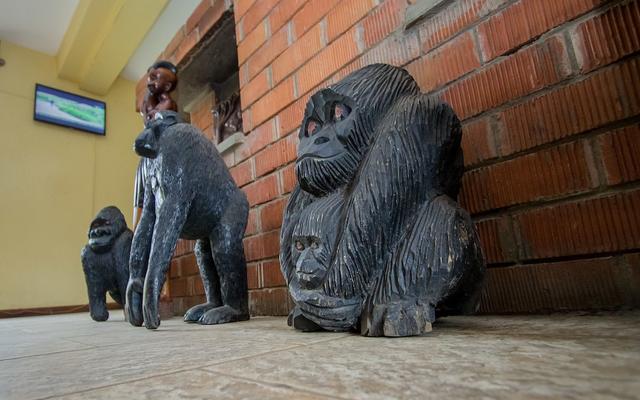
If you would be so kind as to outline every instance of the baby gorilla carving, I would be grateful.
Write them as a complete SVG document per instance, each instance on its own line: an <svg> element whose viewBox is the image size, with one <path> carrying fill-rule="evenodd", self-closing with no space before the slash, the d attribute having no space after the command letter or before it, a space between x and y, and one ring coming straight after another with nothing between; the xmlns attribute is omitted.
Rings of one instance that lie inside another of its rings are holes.
<svg viewBox="0 0 640 400"><path fill-rule="evenodd" d="M193 126L179 122L178 115L171 111L161 111L135 141L135 151L147 161L143 212L134 235L130 261L130 277L128 285L126 310L131 323L136 326L144 325L151 330L160 325L158 306L159 297L178 238L197 239L196 255L205 290L207 303L192 307L184 316L185 321L206 324L216 324L249 319L246 267L242 241L248 215L248 203L245 195L237 187L213 144Z"/></svg>
<svg viewBox="0 0 640 400"><path fill-rule="evenodd" d="M133 233L127 227L124 216L117 207L109 206L101 210L90 224L88 235L89 240L81 252L81 259L87 285L91 318L97 321L106 321L109 315L106 305L106 292L120 305L124 305L125 295L129 274L128 263Z"/></svg>
<svg viewBox="0 0 640 400"><path fill-rule="evenodd" d="M468 214L455 203L463 170L460 122L449 106L421 93L413 78L404 70L384 64L375 64L354 72L330 88L321 90L312 96L307 106L301 127L296 170L299 186L294 189L286 209L281 234L280 263L296 306L289 317L289 324L304 331L323 329L336 331L359 330L367 336L403 336L416 335L431 330L431 324L437 316L476 311L485 268L477 236Z"/></svg>

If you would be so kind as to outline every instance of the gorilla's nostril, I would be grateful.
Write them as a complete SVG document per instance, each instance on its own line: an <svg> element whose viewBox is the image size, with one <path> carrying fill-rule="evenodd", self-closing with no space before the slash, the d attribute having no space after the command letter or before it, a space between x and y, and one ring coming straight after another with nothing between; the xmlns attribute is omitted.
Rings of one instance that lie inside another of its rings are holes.
<svg viewBox="0 0 640 400"><path fill-rule="evenodd" d="M329 142L329 138L325 137L326 136L322 136L320 137L319 137L314 140L314 144L318 145L323 144L327 142Z"/></svg>

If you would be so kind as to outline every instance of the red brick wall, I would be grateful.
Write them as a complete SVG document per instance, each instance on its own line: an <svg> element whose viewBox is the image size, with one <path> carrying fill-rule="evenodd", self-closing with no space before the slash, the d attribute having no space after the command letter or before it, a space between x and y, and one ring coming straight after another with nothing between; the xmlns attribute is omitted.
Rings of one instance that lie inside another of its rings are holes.
<svg viewBox="0 0 640 400"><path fill-rule="evenodd" d="M405 67L425 91L435 91L454 108L463 122L463 145L466 169L459 202L471 212L481 238L489 268L487 286L480 309L485 312L528 312L569 309L607 308L640 304L640 69L640 1L558 0L458 0L449 3L435 15L404 30L405 9L416 0L235 0L233 9L236 23L242 106L246 139L229 162L232 174L249 199L251 210L245 241L253 314L285 314L290 305L278 264L278 239L282 210L295 181L292 164L296 156L297 131L307 99L316 89L331 84L355 69L378 61ZM185 293L198 294L192 282ZM204 0L207 7L219 2Z"/></svg>

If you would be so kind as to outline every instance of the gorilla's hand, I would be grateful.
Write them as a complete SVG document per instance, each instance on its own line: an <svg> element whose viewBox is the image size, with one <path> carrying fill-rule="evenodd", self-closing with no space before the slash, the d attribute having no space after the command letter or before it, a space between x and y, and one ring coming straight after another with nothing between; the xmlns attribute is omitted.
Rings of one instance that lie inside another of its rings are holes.
<svg viewBox="0 0 640 400"><path fill-rule="evenodd" d="M125 313L130 323L134 326L142 326L143 321L142 308L142 292L143 284L140 278L129 279L126 292L126 296Z"/></svg>
<svg viewBox="0 0 640 400"><path fill-rule="evenodd" d="M143 296L143 302L142 309L144 320L144 324L147 329L156 329L159 327L160 323L159 306L158 308L159 298L155 294L153 290L145 290Z"/></svg>

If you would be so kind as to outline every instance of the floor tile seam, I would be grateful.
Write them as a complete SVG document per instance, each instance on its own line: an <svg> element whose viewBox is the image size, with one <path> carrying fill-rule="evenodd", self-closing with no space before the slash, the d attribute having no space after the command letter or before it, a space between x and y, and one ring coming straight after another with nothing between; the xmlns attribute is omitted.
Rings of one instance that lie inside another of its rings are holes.
<svg viewBox="0 0 640 400"><path fill-rule="evenodd" d="M85 348L79 349L74 349L57 351L37 354L21 356L0 359L0 363L8 361L13 361L28 358L40 357L53 355L60 354L76 352L90 350L94 350L98 347L90 346Z"/></svg>
<svg viewBox="0 0 640 400"><path fill-rule="evenodd" d="M34 400L41 400L54 399L72 395L85 393L98 390L105 389L110 387L142 381L155 378L192 371L197 370L203 370L213 374L219 372L204 369L213 366L217 366L227 362L233 362L251 358L264 356L264 355L293 349L306 346L304 345L295 345L277 350L273 350L259 353L249 356L240 357L210 364L202 364L195 366L167 371L135 379L124 380L119 382L115 382L110 384L93 387L49 396L38 398Z"/></svg>
<svg viewBox="0 0 640 400"><path fill-rule="evenodd" d="M258 379L250 378L243 376L217 371L213 371L202 368L200 368L201 370L209 373L213 373L225 376L231 378L248 382L256 383L275 388L283 388L291 391L295 393L305 393L324 398L340 400L351 400L351 398L342 397L319 392L305 387L295 386L293 385L267 381Z"/></svg>

